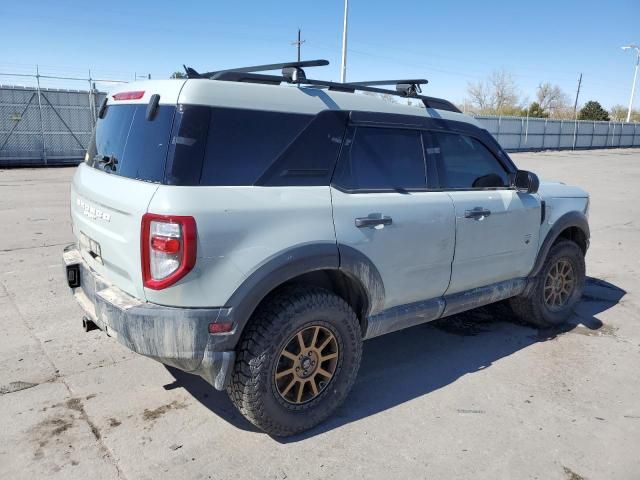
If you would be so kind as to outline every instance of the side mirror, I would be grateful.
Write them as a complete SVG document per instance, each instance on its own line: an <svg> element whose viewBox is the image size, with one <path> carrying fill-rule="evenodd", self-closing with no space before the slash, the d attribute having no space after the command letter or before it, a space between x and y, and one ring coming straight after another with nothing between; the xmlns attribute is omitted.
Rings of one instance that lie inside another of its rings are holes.
<svg viewBox="0 0 640 480"><path fill-rule="evenodd" d="M514 177L513 186L519 191L525 193L536 193L539 188L539 178L535 173L527 171L522 170L518 170Z"/></svg>

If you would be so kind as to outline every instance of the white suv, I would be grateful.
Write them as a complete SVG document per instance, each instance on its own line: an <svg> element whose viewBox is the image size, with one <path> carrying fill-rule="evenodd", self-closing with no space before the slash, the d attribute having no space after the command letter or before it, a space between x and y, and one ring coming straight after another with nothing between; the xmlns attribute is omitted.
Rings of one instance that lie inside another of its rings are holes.
<svg viewBox="0 0 640 480"><path fill-rule="evenodd" d="M303 67L327 64L317 61L201 73L188 69L188 79L132 83L112 92L102 106L85 162L78 167L71 188L72 227L77 241L63 252L69 286L87 314L83 321L87 329L96 326L129 348L171 366L202 376L217 389L227 389L234 403L250 421L274 436L296 434L321 422L345 399L358 372L362 340L508 298L518 316L537 326L557 325L567 319L581 295L585 276L584 256L589 244L588 195L583 190L558 183L542 183L530 172L520 171L488 132L445 100L418 95L423 80L342 84L307 79ZM396 104L359 91L415 97L425 108ZM255 73L282 67L282 75ZM380 89L381 84L396 84L396 90Z"/></svg>

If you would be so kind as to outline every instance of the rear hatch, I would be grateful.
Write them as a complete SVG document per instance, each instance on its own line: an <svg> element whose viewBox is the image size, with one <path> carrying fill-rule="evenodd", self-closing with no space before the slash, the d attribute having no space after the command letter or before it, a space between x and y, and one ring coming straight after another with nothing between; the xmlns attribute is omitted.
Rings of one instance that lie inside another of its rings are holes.
<svg viewBox="0 0 640 480"><path fill-rule="evenodd" d="M142 281L140 243L141 221L158 186L162 182L178 95L184 80L136 82L109 94L106 107L102 108L83 164L79 166L73 180L71 190L71 213L74 232L83 258L93 270L126 292L141 299L145 299Z"/></svg>

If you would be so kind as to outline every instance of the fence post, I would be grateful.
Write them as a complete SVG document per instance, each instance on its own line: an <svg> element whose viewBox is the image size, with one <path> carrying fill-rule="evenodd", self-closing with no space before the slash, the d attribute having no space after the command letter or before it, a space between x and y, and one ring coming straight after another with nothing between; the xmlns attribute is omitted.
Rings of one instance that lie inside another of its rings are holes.
<svg viewBox="0 0 640 480"><path fill-rule="evenodd" d="M623 134L624 134L624 122L621 121L621 126L619 139L618 143L618 147L621 147Z"/></svg>
<svg viewBox="0 0 640 480"><path fill-rule="evenodd" d="M613 147L615 134L615 121L613 124L613 128L611 136L611 141L610 146ZM609 125L611 125L611 122L609 122Z"/></svg>
<svg viewBox="0 0 640 480"><path fill-rule="evenodd" d="M522 146L522 135L524 128L524 119L521 118L521 129L519 135L518 150L520 150Z"/></svg>
<svg viewBox="0 0 640 480"><path fill-rule="evenodd" d="M499 138L501 129L501 116L499 116L498 119L498 123L496 137L496 139L499 143L500 142Z"/></svg>
<svg viewBox="0 0 640 480"><path fill-rule="evenodd" d="M562 138L563 132L563 121L561 118L560 124L560 128L558 136L558 147L557 145L558 150L560 150Z"/></svg>
<svg viewBox="0 0 640 480"><path fill-rule="evenodd" d="M544 122L542 141L541 150L543 150L545 149L545 145L547 128L548 118L545 118L545 124Z"/></svg>
<svg viewBox="0 0 640 480"><path fill-rule="evenodd" d="M634 122L634 130L632 140L632 146L636 146L635 142L636 138L636 132L637 122Z"/></svg>
<svg viewBox="0 0 640 480"><path fill-rule="evenodd" d="M596 121L593 121L593 125L592 130L590 142L590 150L593 146L593 144L595 133L596 125Z"/></svg>
<svg viewBox="0 0 640 480"><path fill-rule="evenodd" d="M578 120L575 117L574 124L573 145L572 150L575 150L577 141L577 140Z"/></svg>
<svg viewBox="0 0 640 480"><path fill-rule="evenodd" d="M36 64L37 97L38 97L39 114L41 130L42 146L42 155L45 166L47 164L46 148L45 139L45 133L44 129L43 116L41 96L39 68Z"/></svg>
<svg viewBox="0 0 640 480"><path fill-rule="evenodd" d="M92 123L95 123L96 118L95 103L95 98L92 86L91 70L89 68L89 76L88 80L89 88L88 95L89 105L89 109L92 116Z"/></svg>

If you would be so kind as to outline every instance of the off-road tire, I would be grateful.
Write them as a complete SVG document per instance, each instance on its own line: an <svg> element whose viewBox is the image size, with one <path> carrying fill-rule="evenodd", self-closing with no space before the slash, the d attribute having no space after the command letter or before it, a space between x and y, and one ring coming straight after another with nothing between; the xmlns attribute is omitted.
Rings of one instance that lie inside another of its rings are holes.
<svg viewBox="0 0 640 480"><path fill-rule="evenodd" d="M298 434L315 426L327 418L344 401L356 378L361 358L362 346L360 325L354 311L342 298L325 289L312 286L291 286L280 290L262 303L246 327L239 344L233 375L227 390L232 402L250 422L272 436L283 437ZM318 395L307 403L299 404L288 403L277 390L274 372L282 350L291 336L307 326L320 326L331 331L335 337L340 352L332 379Z"/></svg>
<svg viewBox="0 0 640 480"><path fill-rule="evenodd" d="M533 282L522 295L517 296L509 300L511 308L521 321L539 328L545 328L559 326L566 322L572 314L575 306L581 298L585 280L585 266L584 253L576 243L568 240L561 240L552 246L540 272L532 281ZM553 266L563 259L571 264L575 277L575 287L565 303L561 308L554 311L549 308L544 299L544 292L545 280Z"/></svg>

